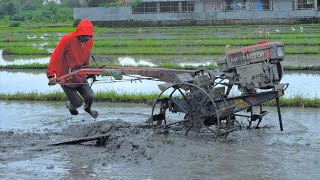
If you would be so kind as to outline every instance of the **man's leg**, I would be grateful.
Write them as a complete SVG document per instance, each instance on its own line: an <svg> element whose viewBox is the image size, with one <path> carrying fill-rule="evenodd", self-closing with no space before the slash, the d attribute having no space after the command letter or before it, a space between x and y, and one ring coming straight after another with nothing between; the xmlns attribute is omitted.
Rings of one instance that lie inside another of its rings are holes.
<svg viewBox="0 0 320 180"><path fill-rule="evenodd" d="M64 85L61 85L62 88L67 96L68 100L69 100L66 105L72 115L77 115L79 113L77 109L77 108L81 106L83 101L82 100L77 91L77 89L68 87Z"/></svg>
<svg viewBox="0 0 320 180"><path fill-rule="evenodd" d="M77 88L78 91L84 99L85 103L84 108L84 110L90 114L93 118L97 118L98 116L98 112L94 110L91 109L91 106L94 98L94 94L90 86L88 85L90 84L81 84L81 86Z"/></svg>

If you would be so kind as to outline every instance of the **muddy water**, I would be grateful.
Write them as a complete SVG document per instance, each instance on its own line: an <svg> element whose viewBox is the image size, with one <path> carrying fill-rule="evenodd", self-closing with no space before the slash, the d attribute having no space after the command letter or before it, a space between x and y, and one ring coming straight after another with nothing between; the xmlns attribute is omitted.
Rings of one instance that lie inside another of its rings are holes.
<svg viewBox="0 0 320 180"><path fill-rule="evenodd" d="M213 134L201 133L197 136L191 132L186 138L181 131L170 130L168 135L156 134L151 130L134 128L133 125L142 123L150 116L151 107L141 104L95 103L94 107L101 115L95 120L81 109L79 116L71 116L65 108L63 102L26 102L0 101L0 179L65 179L320 179L320 140L319 125L320 115L317 109L282 108L284 131L279 131L277 113L275 108L265 108L270 112L261 123L261 129L255 130L244 130L231 133L227 139L219 138L217 142L213 142ZM0 93L31 92L44 92L61 91L60 86L48 87L44 70L9 71L0 71ZM300 95L318 98L320 94L318 90L319 74L311 72L286 72L283 81L290 83L286 96ZM157 84L162 82L146 81L142 83L135 83L123 82L96 84L92 87L95 91L139 92L148 93L153 91L158 92ZM88 135L100 134L107 132L112 134L110 141L103 147L97 147L92 143L85 143L81 145L73 145L50 147L46 145ZM157 62L147 60L139 61L124 58L119 60L122 64L130 63L134 64L157 65ZM176 120L181 117L177 114L170 114L168 120ZM238 119L241 123L246 124L246 119ZM48 59L35 61L47 63ZM15 59L13 63L21 63ZM107 131L110 126L113 131Z"/></svg>
<svg viewBox="0 0 320 180"><path fill-rule="evenodd" d="M58 85L50 87L47 84L47 79L45 74L45 70L5 70L0 70L0 93L35 92L39 92L44 93L60 91L62 92L61 87ZM320 74L317 72L285 72L282 82L290 84L288 88L285 93L285 97L300 96L312 98L316 97L320 97L320 90L318 87L318 82L320 82ZM116 82L112 81L110 77L98 77L103 81L95 83L92 87L95 92L102 91L115 91L118 93L161 93L157 85L164 83L159 81L143 80L142 82L138 81L131 82L129 77L125 77L123 81ZM234 88L232 93L236 94L238 90Z"/></svg>
<svg viewBox="0 0 320 180"><path fill-rule="evenodd" d="M282 108L284 131L279 131L276 108L265 108L270 112L261 123L261 129L236 131L230 134L227 139L219 138L217 142L213 142L213 134L201 133L197 136L191 132L187 137L180 135L179 131L171 129L168 135L155 134L150 130L133 128L130 124L142 123L150 111L150 107L138 104L113 104L103 103L94 106L102 113L100 119L94 120L81 111L77 117L70 117L61 103L54 104L45 102L15 102L1 101L0 106L1 122L0 135L1 143L0 148L1 152L0 161L0 179L7 179L57 179L320 179L320 144L319 119L320 115L317 109ZM96 147L91 143L80 145L71 145L52 147L46 145L51 143L68 139L70 135L80 137L84 134L97 133L106 131L112 127L112 135L105 147ZM247 121L238 119L244 123Z"/></svg>
<svg viewBox="0 0 320 180"><path fill-rule="evenodd" d="M78 123L80 123L88 119L94 120L84 111L80 107L79 112L82 116L72 116L65 108L65 102L26 102L4 101L0 102L0 109L1 113L0 130L17 129L25 131L31 130L39 132L42 132L48 129L59 129L63 126ZM99 117L93 121L124 119L130 122L141 122L142 119L147 119L150 115L151 112L148 105L131 104L115 103L94 103L93 108L99 111ZM46 116L50 113L50 117Z"/></svg>

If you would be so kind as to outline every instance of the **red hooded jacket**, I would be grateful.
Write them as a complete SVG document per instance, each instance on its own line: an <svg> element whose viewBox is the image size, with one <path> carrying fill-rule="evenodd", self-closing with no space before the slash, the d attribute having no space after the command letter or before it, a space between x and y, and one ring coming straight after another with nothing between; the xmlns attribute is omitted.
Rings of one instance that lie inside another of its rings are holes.
<svg viewBox="0 0 320 180"><path fill-rule="evenodd" d="M90 64L89 62L91 50L93 45L93 41L94 40L90 39L86 42L83 43L76 37L82 35L88 35L93 36L94 32L92 23L88 20L82 20L77 27L76 31L63 36L56 48L51 56L47 71L47 78L54 77L58 78L69 73L69 68L83 66L89 66ZM86 79L86 75L75 75L67 79L66 85L70 87L76 87L80 85L71 83L83 83Z"/></svg>

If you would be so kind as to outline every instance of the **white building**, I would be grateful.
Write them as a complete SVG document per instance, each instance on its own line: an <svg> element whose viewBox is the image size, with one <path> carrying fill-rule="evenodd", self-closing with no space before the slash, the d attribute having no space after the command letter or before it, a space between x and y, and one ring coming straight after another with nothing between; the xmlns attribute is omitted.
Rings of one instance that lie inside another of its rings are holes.
<svg viewBox="0 0 320 180"><path fill-rule="evenodd" d="M320 0L142 0L137 6L133 3L137 1L129 0L122 7L112 8L97 7L95 8L74 8L74 19L89 19L98 23L102 23L107 25L116 24L122 24L139 25L143 24L148 25L171 25L218 24L225 23L223 24L246 23L254 24L267 22L272 23L299 23L307 21L319 21L320 16L318 6L320 6Z"/></svg>

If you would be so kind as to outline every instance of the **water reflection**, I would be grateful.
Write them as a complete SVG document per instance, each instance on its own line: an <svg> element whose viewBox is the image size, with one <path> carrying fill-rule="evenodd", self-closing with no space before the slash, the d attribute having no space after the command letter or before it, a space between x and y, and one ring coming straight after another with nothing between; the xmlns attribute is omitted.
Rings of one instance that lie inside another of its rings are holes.
<svg viewBox="0 0 320 180"><path fill-rule="evenodd" d="M319 98L320 96L320 90L318 84L320 81L320 76L319 72L311 72L313 71L307 72L301 72L297 71L299 72L286 72L283 77L282 82L287 83L289 83L289 86L285 93L286 95L285 94L286 97L295 96L302 96L306 98L315 98L315 97Z"/></svg>
<svg viewBox="0 0 320 180"><path fill-rule="evenodd" d="M34 92L42 93L57 92L62 92L62 88L58 85L54 86L48 86L48 80L45 73L45 70L26 70L22 72L8 70L10 71L0 71L0 93L4 93L13 94L19 92L27 93ZM157 85L163 83L159 81L146 80L142 80L142 82L138 81L131 81L132 78L125 76L123 81L114 81L109 77L99 77L100 82L96 82L92 87L93 91L97 92L102 91L106 92L107 91L114 91L118 93L154 93L152 92L161 93L158 89Z"/></svg>
<svg viewBox="0 0 320 180"><path fill-rule="evenodd" d="M187 62L183 63L179 63L177 64L183 67L188 66L198 67L201 66L208 66L212 64L211 62L199 63L194 62L196 63L189 62L191 63L185 63Z"/></svg>
<svg viewBox="0 0 320 180"><path fill-rule="evenodd" d="M192 66L196 67L203 66L207 66L215 62L212 58L201 56L192 56L188 57L182 56L176 56L168 55L166 56L136 56L118 57L114 57L116 62L117 63L122 65L137 66L152 66L150 67L158 66L163 63L171 63L182 66L182 67L187 66ZM101 57L100 57L105 64L105 62L109 63L108 60L110 57L103 56Z"/></svg>
<svg viewBox="0 0 320 180"><path fill-rule="evenodd" d="M44 43L37 44L33 44L31 45L40 49L46 49L44 48L47 44L48 46L48 42L44 42Z"/></svg>
<svg viewBox="0 0 320 180"><path fill-rule="evenodd" d="M106 56L96 55L96 59L99 65L108 64L118 64L124 66L148 66L153 67L157 66L162 63L168 63L168 62L182 66L192 66L196 67L201 66L206 66L216 62L212 59L214 58L218 59L218 57L194 56L184 57L186 56L174 56L170 55L164 56L111 56ZM50 58L49 56L45 57L29 56L26 55L22 56L16 55L6 55L4 58L0 49L0 65L23 65L30 64L34 63L45 64L49 63ZM42 44L32 44L40 49L47 44L46 43ZM48 49L48 51L52 53L54 49Z"/></svg>
<svg viewBox="0 0 320 180"><path fill-rule="evenodd" d="M92 121L92 117L81 108L78 109L80 114L79 116L72 116L65 107L65 102L54 102L20 101L0 101L0 112L1 116L0 123L0 130L17 130L22 131L45 132L48 130L61 129L70 125L87 123ZM121 119L129 122L140 123L148 119L151 112L151 107L145 104L127 103L117 103L99 102L95 102L92 107L99 112L99 117L94 121L115 120ZM48 114L50 114L50 118L48 118Z"/></svg>
<svg viewBox="0 0 320 180"><path fill-rule="evenodd" d="M37 58L27 59L24 57L29 57L27 56L23 57L25 58L21 58L10 60L5 60L2 54L2 52L4 51L0 50L0 65L23 65L35 63L43 64L47 64L49 61L50 57L45 57ZM21 56L16 56L19 57Z"/></svg>
<svg viewBox="0 0 320 180"><path fill-rule="evenodd" d="M151 62L150 62L147 60L137 60L131 57L119 57L118 59L118 63L123 66L137 66L141 65L144 66L148 66L152 67L157 66Z"/></svg>
<svg viewBox="0 0 320 180"><path fill-rule="evenodd" d="M26 156L26 159L20 159L16 158L24 152L16 150L10 154L17 155L17 157L10 157L15 160L12 160L5 164L0 163L0 172L2 179L29 179L32 177L31 179L52 179L53 176L56 179L63 179L64 175L68 172L67 163L68 165L68 159L63 152L55 153L50 152L42 155L38 157L33 157L29 160Z"/></svg>

